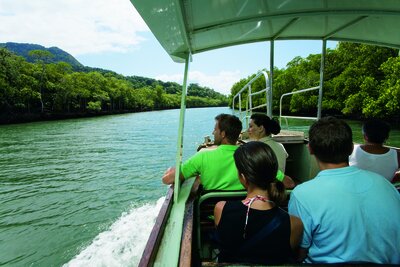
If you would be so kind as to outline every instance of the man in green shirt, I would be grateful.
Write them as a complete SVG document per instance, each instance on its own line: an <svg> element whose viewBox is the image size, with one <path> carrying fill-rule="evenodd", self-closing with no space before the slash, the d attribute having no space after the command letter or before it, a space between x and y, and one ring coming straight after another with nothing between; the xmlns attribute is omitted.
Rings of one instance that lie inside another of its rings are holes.
<svg viewBox="0 0 400 267"><path fill-rule="evenodd" d="M234 161L233 154L237 148L236 143L241 132L242 128L242 123L236 116L227 114L221 114L215 117L215 125L213 133L214 137L214 144L218 146L216 149L206 149L198 152L181 165L180 179L182 180L192 177L199 174L201 182L205 190L239 190L244 189L238 178L237 170ZM164 174L162 180L164 184L170 184L174 183L175 175L175 168L169 168Z"/></svg>

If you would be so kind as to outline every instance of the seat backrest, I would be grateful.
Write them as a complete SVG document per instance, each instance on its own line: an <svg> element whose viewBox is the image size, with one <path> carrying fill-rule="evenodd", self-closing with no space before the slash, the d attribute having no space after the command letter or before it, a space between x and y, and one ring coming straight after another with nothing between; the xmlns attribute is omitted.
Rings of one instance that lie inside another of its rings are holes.
<svg viewBox="0 0 400 267"><path fill-rule="evenodd" d="M243 190L239 191L208 191L203 193L199 198L196 205L196 231L197 231L196 235L198 251L200 258L210 260L212 257L211 253L212 241L210 240L210 236L215 229L213 212L216 203L223 200L238 200L243 199L246 195L246 191Z"/></svg>

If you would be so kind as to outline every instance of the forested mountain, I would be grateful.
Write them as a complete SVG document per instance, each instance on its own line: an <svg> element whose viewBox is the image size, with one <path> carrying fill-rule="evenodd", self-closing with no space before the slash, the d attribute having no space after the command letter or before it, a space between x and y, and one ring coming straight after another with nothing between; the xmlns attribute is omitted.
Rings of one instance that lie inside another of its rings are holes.
<svg viewBox="0 0 400 267"><path fill-rule="evenodd" d="M0 47L4 47L15 54L24 57L27 61L32 63L36 62L36 58L32 55L32 51L36 50L47 51L51 53L51 56L47 59L46 63L50 63L65 62L72 66L73 71L92 72L98 72L104 75L107 74L124 78L131 82L135 89L147 86L162 86L166 93L171 94L177 94L181 92L182 86L175 82L165 82L151 78L136 76L125 76L117 74L116 72L100 68L88 67L83 65L70 54L56 47L47 48L41 45L20 43L6 42L8 43L0 43ZM210 88L204 87L197 84L190 84L188 87L188 96L196 96L210 98L225 99L225 96L217 92Z"/></svg>
<svg viewBox="0 0 400 267"><path fill-rule="evenodd" d="M80 67L80 71L75 71L70 64L62 61L54 62L55 57L49 50L37 49L27 52L28 56L32 58L34 62L29 62L23 57L17 55L5 48L0 48L0 123L7 123L33 120L82 116L97 114L106 114L141 111L160 109L179 108L181 97L181 87L178 83L160 81L148 78L135 76L125 77L114 72L95 68ZM197 84L188 85L187 107L222 106L226 106L228 101L227 96L214 92L211 88L202 87Z"/></svg>
<svg viewBox="0 0 400 267"><path fill-rule="evenodd" d="M35 61L34 56L30 55L30 52L34 50L41 50L50 52L54 56L50 58L48 63L66 62L74 68L74 69L83 67L83 65L71 55L61 49L54 47L47 48L43 46L36 44L18 43L8 42L6 43L0 43L0 47L5 48L17 55L24 57L28 62L34 63Z"/></svg>
<svg viewBox="0 0 400 267"><path fill-rule="evenodd" d="M357 119L368 118L381 118L400 121L400 63L399 50L375 46L360 44L340 42L336 49L328 49L326 54L325 65L322 109L323 115L334 115ZM303 89L319 86L321 54L312 54L305 58L297 57L288 63L284 69L274 68L273 90L274 94L273 103L273 114L279 113L279 101L282 94ZM283 99L283 114L316 116L318 91L314 91L290 96ZM231 89L230 102L235 94L249 81L255 76L255 74L235 83ZM251 87L255 93L265 87L265 81L263 77ZM259 105L265 98L265 94L253 97L253 106ZM242 106L246 107L246 97L242 97Z"/></svg>

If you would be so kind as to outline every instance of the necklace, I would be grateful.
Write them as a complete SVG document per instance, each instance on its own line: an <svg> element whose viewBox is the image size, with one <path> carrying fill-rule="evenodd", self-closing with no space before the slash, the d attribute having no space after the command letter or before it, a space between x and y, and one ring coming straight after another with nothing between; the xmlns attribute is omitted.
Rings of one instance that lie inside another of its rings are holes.
<svg viewBox="0 0 400 267"><path fill-rule="evenodd" d="M275 202L271 201L266 197L258 195L255 196L251 198L246 198L243 203L243 204L247 206L246 218L245 223L243 236L244 240L246 237L246 230L248 222L249 213L251 206L254 201L259 200L265 202L273 203Z"/></svg>
<svg viewBox="0 0 400 267"><path fill-rule="evenodd" d="M257 195L251 198L246 198L243 203L245 204L243 205L249 206L247 207L251 206L251 205L254 201L259 200L265 202L275 203L272 201L271 201L266 197L259 195Z"/></svg>

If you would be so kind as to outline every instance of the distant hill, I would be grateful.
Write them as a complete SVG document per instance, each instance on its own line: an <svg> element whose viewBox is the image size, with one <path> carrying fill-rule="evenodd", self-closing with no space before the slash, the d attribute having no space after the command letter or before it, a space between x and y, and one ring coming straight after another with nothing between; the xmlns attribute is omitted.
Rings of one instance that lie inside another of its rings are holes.
<svg viewBox="0 0 400 267"><path fill-rule="evenodd" d="M150 78L138 76L128 76L124 78L130 82L134 88L139 88L147 86L154 87L158 85L164 88L165 92L169 94L180 94L182 90L182 85L175 82L166 82ZM188 85L187 92L187 96L195 96L208 98L219 99L226 99L226 96L218 92L217 92L210 88L201 86L196 83L192 83Z"/></svg>
<svg viewBox="0 0 400 267"><path fill-rule="evenodd" d="M70 64L75 70L85 67L77 60L71 55L63 50L56 47L47 48L43 46L37 44L19 43L8 42L6 43L0 43L0 47L3 47L16 54L25 58L29 62L33 63L34 59L28 54L32 50L44 50L51 53L55 56L49 60L52 63L61 62L65 62Z"/></svg>

